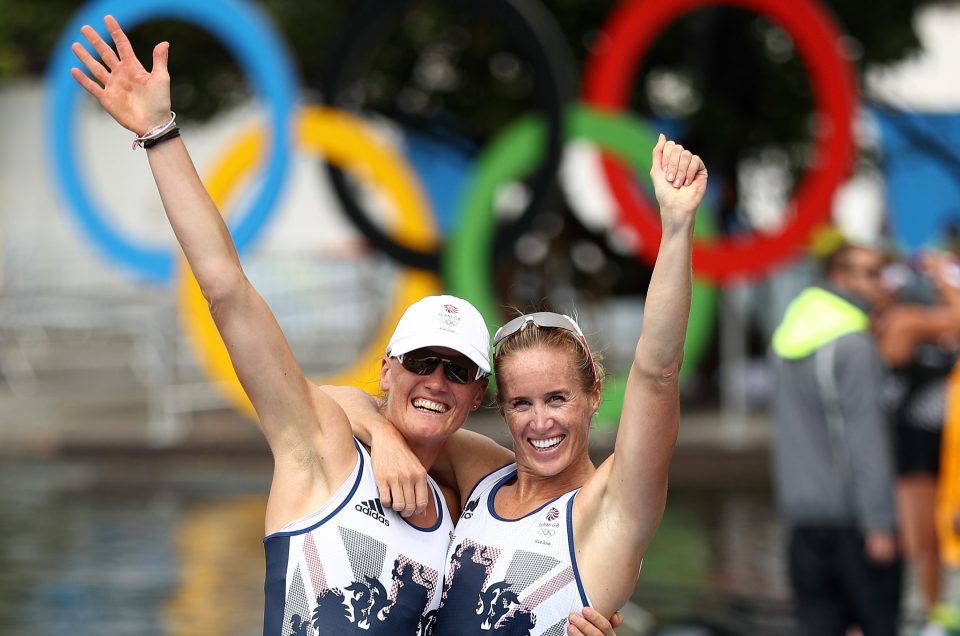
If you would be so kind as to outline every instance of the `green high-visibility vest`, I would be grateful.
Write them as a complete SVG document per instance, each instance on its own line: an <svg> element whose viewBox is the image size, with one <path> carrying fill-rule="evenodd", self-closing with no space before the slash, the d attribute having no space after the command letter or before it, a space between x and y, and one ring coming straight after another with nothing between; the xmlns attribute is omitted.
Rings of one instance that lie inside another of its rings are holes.
<svg viewBox="0 0 960 636"><path fill-rule="evenodd" d="M805 290L789 304L783 320L773 333L772 348L777 355L786 359L799 359L810 355L824 344L850 333L866 331L869 327L869 318L865 312L853 304L837 295L819 287L812 287Z"/></svg>

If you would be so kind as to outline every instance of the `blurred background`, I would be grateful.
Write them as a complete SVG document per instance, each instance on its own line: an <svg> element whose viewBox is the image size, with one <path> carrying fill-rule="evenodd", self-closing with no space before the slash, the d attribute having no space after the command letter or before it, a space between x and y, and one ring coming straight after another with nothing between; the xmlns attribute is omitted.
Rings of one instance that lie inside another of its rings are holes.
<svg viewBox="0 0 960 636"><path fill-rule="evenodd" d="M665 519L649 552L621 634L789 634L790 602L784 569L783 525L772 499L769 468L770 337L788 302L816 276L816 259L840 238L881 247L908 264L923 248L953 248L960 225L960 5L952 2L830 0L657 3L645 0L361 0L354 2L107 0L0 1L0 374L0 634L257 634L262 623L262 513L271 472L269 453L203 314L189 288L143 153L130 151L131 138L72 83L70 45L87 22L102 31L102 14L116 15L147 66L154 43L169 40L174 111L196 165L235 232L246 270L277 316L303 367L320 383L345 382L377 392L375 369L399 310L421 294L446 290L476 302L493 328L515 308L547 307L576 314L613 375L591 440L598 460L610 452L618 414L617 386L638 335L658 234L645 174L655 133L664 131L701 155L711 171L708 199L698 217L697 283L684 369L682 426ZM503 440L499 416L489 408L468 425ZM908 627L922 622L916 599L906 593Z"/></svg>

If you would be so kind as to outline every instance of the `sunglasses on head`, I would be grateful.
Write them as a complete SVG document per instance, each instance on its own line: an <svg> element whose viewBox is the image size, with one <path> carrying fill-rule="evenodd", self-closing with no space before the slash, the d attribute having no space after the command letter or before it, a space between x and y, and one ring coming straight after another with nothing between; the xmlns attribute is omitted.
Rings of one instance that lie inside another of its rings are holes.
<svg viewBox="0 0 960 636"><path fill-rule="evenodd" d="M585 338L578 324L567 316L551 312L535 312L520 316L507 322L497 330L493 340L493 348L497 347L504 339L522 330L531 323L543 328L560 328L575 334L581 339Z"/></svg>
<svg viewBox="0 0 960 636"><path fill-rule="evenodd" d="M592 373L595 382L598 378L597 371L593 361L593 356L585 337L578 324L568 316L551 312L536 312L520 316L506 323L498 329L493 340L492 347L496 353L497 348L505 339L522 330L531 323L543 328L557 328L573 333L586 354Z"/></svg>
<svg viewBox="0 0 960 636"><path fill-rule="evenodd" d="M481 379L487 375L477 364L465 357L448 358L428 349L418 349L395 357L406 370L418 375L425 376L432 374L438 365L442 364L445 377L452 382L460 384L467 384L472 381Z"/></svg>

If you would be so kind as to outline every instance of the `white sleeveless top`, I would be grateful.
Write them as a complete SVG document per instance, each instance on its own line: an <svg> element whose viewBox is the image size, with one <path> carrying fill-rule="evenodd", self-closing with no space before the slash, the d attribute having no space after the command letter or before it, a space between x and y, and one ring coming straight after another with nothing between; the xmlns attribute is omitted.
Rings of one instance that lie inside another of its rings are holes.
<svg viewBox="0 0 960 636"><path fill-rule="evenodd" d="M266 558L264 636L312 636L318 633L326 635L396 635L427 636L432 632L440 599L444 558L453 530L450 514L435 482L430 482L438 512L437 522L430 528L416 528L391 509L382 507L367 450L357 442L358 460L353 472L324 506L307 517L293 522L264 539Z"/></svg>
<svg viewBox="0 0 960 636"><path fill-rule="evenodd" d="M562 636L566 634L567 616L589 604L578 573L573 542L572 503L579 489L566 493L519 519L510 520L499 517L494 510L494 500L499 489L517 475L516 464L510 464L485 477L476 485L468 498L448 551L443 594L435 636L484 636L489 635L532 636Z"/></svg>

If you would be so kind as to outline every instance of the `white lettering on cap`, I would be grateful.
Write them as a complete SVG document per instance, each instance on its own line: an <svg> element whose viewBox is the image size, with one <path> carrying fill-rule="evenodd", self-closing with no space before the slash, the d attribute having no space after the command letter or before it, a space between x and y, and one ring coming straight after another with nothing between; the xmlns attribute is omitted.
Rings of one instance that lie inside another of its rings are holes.
<svg viewBox="0 0 960 636"><path fill-rule="evenodd" d="M437 313L439 322L438 329L449 332L455 333L461 321L461 317L455 314L458 312L457 307L450 305L444 305L444 309L449 311ZM451 312L448 310L450 309L454 310Z"/></svg>

